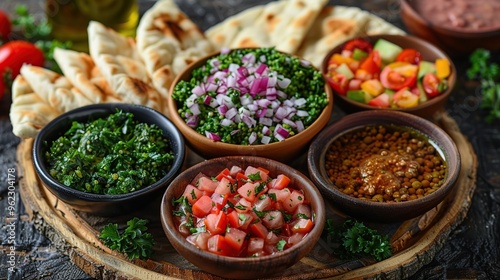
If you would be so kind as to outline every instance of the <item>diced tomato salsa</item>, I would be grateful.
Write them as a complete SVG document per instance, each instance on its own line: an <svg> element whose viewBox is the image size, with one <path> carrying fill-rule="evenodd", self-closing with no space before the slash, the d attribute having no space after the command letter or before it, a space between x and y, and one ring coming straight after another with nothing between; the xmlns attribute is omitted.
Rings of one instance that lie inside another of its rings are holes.
<svg viewBox="0 0 500 280"><path fill-rule="evenodd" d="M220 255L239 257L250 257L271 255L295 245L303 239L314 227L314 214L302 191L290 184L291 180L284 174L280 174L273 178L269 175L269 171L263 168L250 166L243 168L235 166L230 169L223 169L217 176L211 177L204 174L198 174L191 182L180 197L173 201L176 226L185 237L187 241L201 249Z"/></svg>

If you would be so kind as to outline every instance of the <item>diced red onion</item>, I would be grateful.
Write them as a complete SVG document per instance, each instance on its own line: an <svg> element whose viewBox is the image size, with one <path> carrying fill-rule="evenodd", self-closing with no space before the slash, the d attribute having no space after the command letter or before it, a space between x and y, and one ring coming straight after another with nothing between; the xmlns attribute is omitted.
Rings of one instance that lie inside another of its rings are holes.
<svg viewBox="0 0 500 280"><path fill-rule="evenodd" d="M229 54L231 51L231 49L226 47L222 47L220 51L222 55L223 54Z"/></svg>
<svg viewBox="0 0 500 280"><path fill-rule="evenodd" d="M223 119L222 119L220 124L223 126L227 126L225 127L232 125L234 122L232 120L225 118Z"/></svg>
<svg viewBox="0 0 500 280"><path fill-rule="evenodd" d="M308 101L304 98L299 98L294 101L295 105L295 107L298 107L299 108L304 106L307 102Z"/></svg>
<svg viewBox="0 0 500 280"><path fill-rule="evenodd" d="M228 108L226 104L221 104L223 105L220 105L217 109L219 113L219 114L224 115L225 115L228 110Z"/></svg>
<svg viewBox="0 0 500 280"><path fill-rule="evenodd" d="M225 117L232 120L238 113L237 109L235 108L237 107L234 107L230 109L226 112Z"/></svg>
<svg viewBox="0 0 500 280"><path fill-rule="evenodd" d="M201 109L200 111L199 104L197 103L195 103L190 107L189 108L192 114L196 116L200 114L201 114Z"/></svg>
<svg viewBox="0 0 500 280"><path fill-rule="evenodd" d="M186 124L190 127L195 128L198 124L198 116L189 116L186 121Z"/></svg>
<svg viewBox="0 0 500 280"><path fill-rule="evenodd" d="M268 144L270 142L271 138L272 137L267 136L263 136L261 139L261 143L264 144Z"/></svg>
<svg viewBox="0 0 500 280"><path fill-rule="evenodd" d="M280 90L277 90L277 93L278 97L283 98L287 98L287 94L284 92Z"/></svg>
<svg viewBox="0 0 500 280"><path fill-rule="evenodd" d="M301 120L297 120L296 123L296 127L298 132L302 132L305 129L302 121Z"/></svg>
<svg viewBox="0 0 500 280"><path fill-rule="evenodd" d="M284 118L282 122L284 123L282 124L288 124L290 127L295 128L296 128L296 123L293 121L289 119Z"/></svg>
<svg viewBox="0 0 500 280"><path fill-rule="evenodd" d="M274 115L276 119L281 120L283 120L287 115L287 110L283 107L278 107L276 111L275 110L275 115Z"/></svg>
<svg viewBox="0 0 500 280"><path fill-rule="evenodd" d="M206 137L210 139L211 140L215 141L219 141L221 140L220 136L215 133L207 131L205 131L205 133Z"/></svg>
<svg viewBox="0 0 500 280"><path fill-rule="evenodd" d="M257 67L256 71L255 69L255 73L256 73L260 75L262 75L265 71L268 68L266 64L262 63Z"/></svg>
<svg viewBox="0 0 500 280"><path fill-rule="evenodd" d="M256 132L252 132L249 137L248 140L249 144L253 144L255 141L256 139L257 141L257 134Z"/></svg>
<svg viewBox="0 0 500 280"><path fill-rule="evenodd" d="M260 123L266 126L272 126L273 122L271 118L270 118L263 117L259 118L259 123Z"/></svg>
<svg viewBox="0 0 500 280"><path fill-rule="evenodd" d="M305 67L307 67L311 66L311 62L307 60L301 59L300 62L301 65Z"/></svg>
<svg viewBox="0 0 500 280"><path fill-rule="evenodd" d="M296 116L303 117L309 116L308 112L304 110L297 110L296 114L298 115Z"/></svg>
<svg viewBox="0 0 500 280"><path fill-rule="evenodd" d="M284 89L288 87L291 82L292 81L288 78L284 77L280 78L278 78L277 83L280 88Z"/></svg>
<svg viewBox="0 0 500 280"><path fill-rule="evenodd" d="M231 130L230 135L234 135L240 132L241 131L237 129L232 131Z"/></svg>
<svg viewBox="0 0 500 280"><path fill-rule="evenodd" d="M264 125L262 129L262 134L265 135L269 135L271 131L270 130L268 126Z"/></svg>
<svg viewBox="0 0 500 280"><path fill-rule="evenodd" d="M260 108L262 109L258 109L255 115L257 116L255 117L261 118L265 116L267 111L267 108Z"/></svg>
<svg viewBox="0 0 500 280"><path fill-rule="evenodd" d="M192 93L197 94L195 95L200 96L204 94L205 92L204 86L202 85L198 85L196 86L192 89Z"/></svg>
<svg viewBox="0 0 500 280"><path fill-rule="evenodd" d="M249 53L245 54L242 58L243 59L241 59L244 64L254 64L256 60L255 54L253 53Z"/></svg>

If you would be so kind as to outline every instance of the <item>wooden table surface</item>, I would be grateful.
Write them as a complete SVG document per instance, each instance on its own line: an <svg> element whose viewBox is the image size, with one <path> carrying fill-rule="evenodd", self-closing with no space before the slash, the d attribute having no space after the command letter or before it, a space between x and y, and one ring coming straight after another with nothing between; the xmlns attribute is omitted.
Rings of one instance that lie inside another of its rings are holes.
<svg viewBox="0 0 500 280"><path fill-rule="evenodd" d="M478 84L467 79L465 73L469 64L467 56L452 58L458 69L458 83L446 106L447 113L455 119L463 134L467 136L472 144L479 159L479 166L476 190L467 217L451 234L440 252L436 254L433 260L414 274L410 279L500 279L500 121L490 124L484 122L485 112L479 108L480 98L477 90ZM47 238L44 232L39 232L35 224L29 220L17 190L15 193L15 202L14 218L7 212L9 200L8 188L8 174L16 167L16 148L20 141L12 133L12 128L8 115L10 99L5 97L0 103L0 265L0 279L92 279L79 268L70 262L69 258L62 253L55 237ZM177 0L179 7L196 23L204 30L229 16L252 6L267 3L269 0ZM391 23L401 28L405 28L399 16L399 0L376 0L372 1L354 0L331 0L330 4L357 6L369 11ZM19 3L27 3L31 9L40 9L44 0L4 1L0 1L0 9L12 12L13 7ZM10 255L10 234L14 234L15 246L15 273L8 273ZM155 2L151 0L139 0L142 13ZM498 52L495 56L500 60Z"/></svg>

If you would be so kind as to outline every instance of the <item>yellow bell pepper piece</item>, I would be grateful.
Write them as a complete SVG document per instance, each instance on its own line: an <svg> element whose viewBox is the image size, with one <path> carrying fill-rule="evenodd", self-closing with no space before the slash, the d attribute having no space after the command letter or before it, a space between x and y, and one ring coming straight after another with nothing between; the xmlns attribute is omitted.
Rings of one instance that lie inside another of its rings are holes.
<svg viewBox="0 0 500 280"><path fill-rule="evenodd" d="M436 70L436 74L439 79L443 79L448 77L451 73L451 71L450 62L445 58L439 58L435 60Z"/></svg>
<svg viewBox="0 0 500 280"><path fill-rule="evenodd" d="M373 96L377 96L384 92L384 88L380 81L376 79L369 79L371 80L364 81L361 85L361 89Z"/></svg>

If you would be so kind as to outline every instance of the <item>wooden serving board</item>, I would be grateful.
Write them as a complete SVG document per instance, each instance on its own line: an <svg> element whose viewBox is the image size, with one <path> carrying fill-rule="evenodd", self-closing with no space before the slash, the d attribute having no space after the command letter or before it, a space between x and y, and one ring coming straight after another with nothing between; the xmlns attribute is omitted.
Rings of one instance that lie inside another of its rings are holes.
<svg viewBox="0 0 500 280"><path fill-rule="evenodd" d="M100 279L167 279L171 278L190 279L221 279L200 270L186 260L173 249L163 232L159 216L160 197L143 207L123 216L110 218L98 217L75 211L52 195L42 184L35 172L31 154L33 140L23 140L18 147L17 156L20 173L20 193L30 218L38 229L43 233L79 267L91 276ZM451 231L465 218L474 193L477 173L477 158L471 145L459 129L455 121L445 111L436 113L434 121L444 129L454 140L461 154L462 162L461 172L455 188L441 204L420 217L400 223L383 224L371 223L365 224L391 237L393 256L383 261L377 262L371 259L341 260L332 255L328 245L330 241L324 236L306 257L283 273L269 278L290 280L299 279L326 278L338 279L371 278L382 274L388 278L397 279L406 278L431 261L436 253L446 241ZM150 220L148 226L156 242L152 258L146 261L139 260L131 261L121 254L111 250L100 242L98 235L103 226L111 222L123 226L132 216ZM325 200L327 208L327 218L339 223L345 219L344 215L335 210L332 204ZM291 165L306 173L307 164L305 156ZM187 156L189 164L204 160L188 150Z"/></svg>

